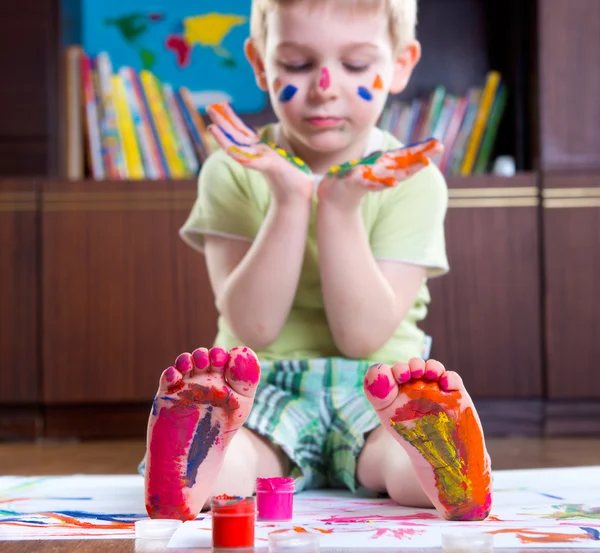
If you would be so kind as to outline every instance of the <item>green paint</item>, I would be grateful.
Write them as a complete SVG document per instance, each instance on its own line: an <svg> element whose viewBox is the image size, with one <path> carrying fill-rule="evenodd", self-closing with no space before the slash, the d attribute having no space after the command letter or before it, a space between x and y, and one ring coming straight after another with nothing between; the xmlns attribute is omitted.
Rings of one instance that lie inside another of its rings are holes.
<svg viewBox="0 0 600 553"><path fill-rule="evenodd" d="M327 174L328 177L334 176L340 178L344 177L350 173L354 168L358 166L372 166L382 157L383 153L381 150L359 160L348 162L336 167L331 168Z"/></svg>

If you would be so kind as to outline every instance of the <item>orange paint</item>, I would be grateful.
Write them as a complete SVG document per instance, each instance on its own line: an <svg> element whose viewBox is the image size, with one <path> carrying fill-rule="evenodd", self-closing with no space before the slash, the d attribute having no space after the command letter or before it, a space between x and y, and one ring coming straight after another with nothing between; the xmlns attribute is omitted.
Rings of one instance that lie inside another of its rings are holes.
<svg viewBox="0 0 600 553"><path fill-rule="evenodd" d="M242 133L247 136L254 136L249 133L246 129L237 124L230 116L225 108L223 104L212 104L208 108L216 112L226 121L233 127Z"/></svg>
<svg viewBox="0 0 600 553"><path fill-rule="evenodd" d="M278 94L282 87L283 86L281 80L278 78L276 78L273 84L273 89L276 95L277 94Z"/></svg>
<svg viewBox="0 0 600 553"><path fill-rule="evenodd" d="M486 533L492 534L515 534L518 539L524 544L568 543L575 543L584 540L589 540L590 538L589 533L579 534L573 534L546 532L542 532L531 530L524 528L506 528L487 532Z"/></svg>
<svg viewBox="0 0 600 553"><path fill-rule="evenodd" d="M438 383L415 380L401 387L408 400L403 406L397 409L395 415L390 421L394 429L417 448L427 461L432 463L438 488L440 502L447 508L448 518L463 520L481 520L487 517L491 504L491 472L487 462L483 433L471 406L461 409L462 395L460 391L445 392L440 389ZM452 465L437 466L434 461L442 452L451 453ZM425 443L414 442L413 437L425 431L429 437ZM454 484L462 486L453 490ZM459 499L465 494L465 498Z"/></svg>
<svg viewBox="0 0 600 553"><path fill-rule="evenodd" d="M377 90L382 90L383 88L383 82L380 76L378 74L375 78L374 82L372 87Z"/></svg>
<svg viewBox="0 0 600 553"><path fill-rule="evenodd" d="M406 169L412 165L421 164L428 166L430 161L426 154L434 154L440 147L440 142L436 139L432 139L415 146L404 148L395 152L390 152L385 155L385 157L393 162L392 164L386 165L386 168L391 170Z"/></svg>
<svg viewBox="0 0 600 553"><path fill-rule="evenodd" d="M375 175L371 166L362 166L362 172L363 178L369 181L391 187L396 183L396 179L392 177L379 177Z"/></svg>

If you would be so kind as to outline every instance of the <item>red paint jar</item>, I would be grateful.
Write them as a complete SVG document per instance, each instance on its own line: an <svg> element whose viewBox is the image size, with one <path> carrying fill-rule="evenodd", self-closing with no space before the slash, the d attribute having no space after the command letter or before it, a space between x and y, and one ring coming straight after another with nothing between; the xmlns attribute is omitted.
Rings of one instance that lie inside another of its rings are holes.
<svg viewBox="0 0 600 553"><path fill-rule="evenodd" d="M213 549L254 549L255 502L253 497L246 498L223 495L211 498Z"/></svg>
<svg viewBox="0 0 600 553"><path fill-rule="evenodd" d="M265 521L290 521L293 517L293 497L295 489L295 482L293 478L258 478L256 484L256 491L258 520Z"/></svg>

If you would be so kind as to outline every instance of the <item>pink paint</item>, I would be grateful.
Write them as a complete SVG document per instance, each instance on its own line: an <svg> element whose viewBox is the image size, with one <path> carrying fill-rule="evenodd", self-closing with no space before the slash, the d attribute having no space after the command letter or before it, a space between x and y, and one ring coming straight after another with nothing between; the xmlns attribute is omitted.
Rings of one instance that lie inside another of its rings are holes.
<svg viewBox="0 0 600 553"><path fill-rule="evenodd" d="M288 521L292 519L293 515L293 497L295 489L294 478L257 478L256 489L258 520L265 521Z"/></svg>
<svg viewBox="0 0 600 553"><path fill-rule="evenodd" d="M375 534L372 537L372 539L378 539L382 537L389 536L402 540L406 538L412 538L413 536L423 534L426 530L408 529L394 529L382 528L377 530Z"/></svg>
<svg viewBox="0 0 600 553"><path fill-rule="evenodd" d="M181 373L189 372L194 368L192 358L189 353L181 353L177 358L175 364L175 368Z"/></svg>
<svg viewBox="0 0 600 553"><path fill-rule="evenodd" d="M435 380L438 378L438 374L436 371L429 369L431 370L427 370L424 377L430 380Z"/></svg>
<svg viewBox="0 0 600 553"><path fill-rule="evenodd" d="M370 524L370 523L383 521L387 522L394 521L425 520L441 520L441 518L438 514L423 512L409 515L385 516L378 515L366 516L344 517L333 516L327 519L319 520L326 524L339 524L362 523Z"/></svg>
<svg viewBox="0 0 600 553"><path fill-rule="evenodd" d="M329 71L326 67L321 69L321 74L319 82L319 87L324 91L328 90L331 84L331 79Z"/></svg>
<svg viewBox="0 0 600 553"><path fill-rule="evenodd" d="M248 383L254 385L258 383L260 374L260 367L257 358L252 354L244 354L235 348L231 352L231 356L233 363L230 372L231 375L234 380Z"/></svg>
<svg viewBox="0 0 600 553"><path fill-rule="evenodd" d="M379 374L375 380L371 383L366 386L368 390L371 395L379 399L385 399L393 389L394 387L393 383L389 381L391 380L384 374Z"/></svg>
<svg viewBox="0 0 600 553"><path fill-rule="evenodd" d="M419 370L411 371L412 377L413 378L420 378L422 377L424 373L423 369L417 369Z"/></svg>
<svg viewBox="0 0 600 553"><path fill-rule="evenodd" d="M172 366L167 369L166 370L164 375L166 380L168 384L172 384L178 381L180 377L180 376L179 372Z"/></svg>
<svg viewBox="0 0 600 553"><path fill-rule="evenodd" d="M193 352L192 357L195 365L198 369L203 370L209 367L210 361L207 349L205 348L198 348Z"/></svg>
<svg viewBox="0 0 600 553"><path fill-rule="evenodd" d="M449 382L448 375L447 377L446 375L441 378L440 378L439 382L440 388L444 391L448 391Z"/></svg>
<svg viewBox="0 0 600 553"><path fill-rule="evenodd" d="M225 349L216 347L210 350L209 354L210 362L213 367L222 367L226 364L229 357L229 353Z"/></svg>
<svg viewBox="0 0 600 553"><path fill-rule="evenodd" d="M408 382L411 378L411 374L409 370L408 370L405 372L400 374L399 378L398 379L399 383L403 384L404 383Z"/></svg>
<svg viewBox="0 0 600 553"><path fill-rule="evenodd" d="M182 468L187 462L187 451L199 418L199 410L175 406L161 409L153 428L149 449L149 464L147 468L146 483L146 508L150 518L190 520L194 519L197 514L190 511L181 483L182 475Z"/></svg>

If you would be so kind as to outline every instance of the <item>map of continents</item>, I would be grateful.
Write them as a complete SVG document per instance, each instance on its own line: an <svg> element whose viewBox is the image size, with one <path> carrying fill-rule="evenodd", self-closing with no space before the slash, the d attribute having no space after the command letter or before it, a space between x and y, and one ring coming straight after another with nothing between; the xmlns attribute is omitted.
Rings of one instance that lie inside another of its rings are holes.
<svg viewBox="0 0 600 553"><path fill-rule="evenodd" d="M238 111L248 113L260 111L266 106L266 95L255 86L251 69L243 56L243 43L249 32L249 2L245 0L228 0L226 13L219 10L223 3L212 0L177 0L158 2L149 2L141 0L83 0L82 13L82 31L84 47L92 56L103 50L109 53L114 67L131 66L137 70L150 69L162 80L176 86L188 86L199 109L215 101L230 101Z"/></svg>

